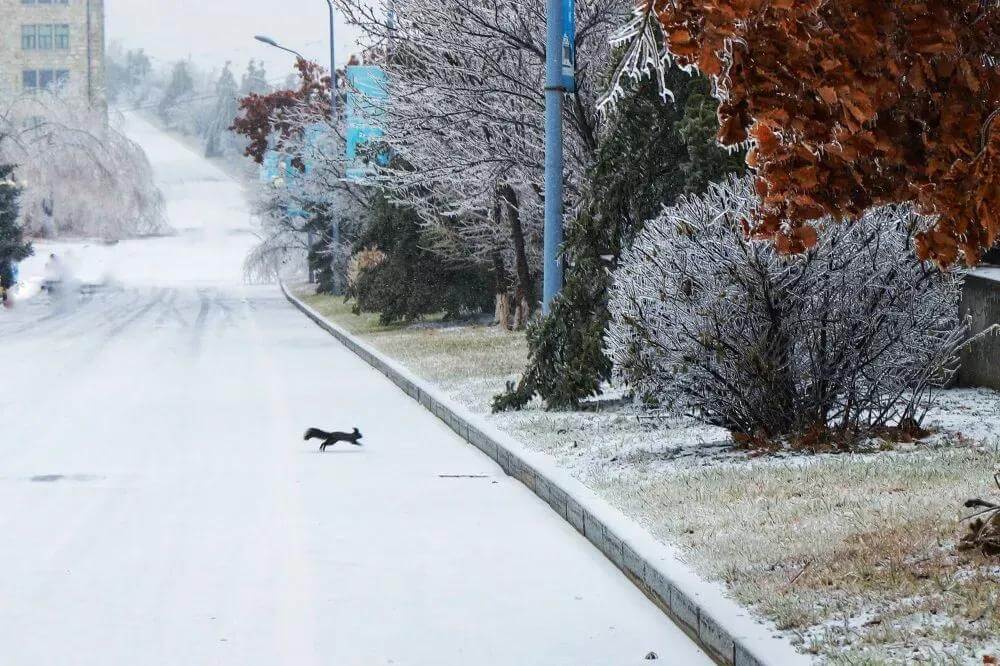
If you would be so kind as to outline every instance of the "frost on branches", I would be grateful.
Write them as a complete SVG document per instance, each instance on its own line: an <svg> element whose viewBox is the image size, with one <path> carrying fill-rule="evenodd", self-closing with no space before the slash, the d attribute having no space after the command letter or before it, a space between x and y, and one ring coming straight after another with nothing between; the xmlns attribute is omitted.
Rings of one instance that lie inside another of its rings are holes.
<svg viewBox="0 0 1000 666"><path fill-rule="evenodd" d="M509 278L521 310L535 301L541 264L544 152L545 1L541 0L490 0L470 2L459 0L336 0L349 22L359 27L371 61L387 70L388 94L382 117L386 129L385 140L397 160L378 177L379 184L390 190L396 202L416 210L441 256L462 261L473 259ZM568 215L574 210L598 144L597 95L603 84L598 79L610 57L609 34L624 19L626 6L621 0L578 0L577 5L578 91L566 97L566 190Z"/></svg>
<svg viewBox="0 0 1000 666"><path fill-rule="evenodd" d="M22 184L21 219L26 234L47 237L71 236L116 240L170 231L165 219L163 197L154 182L152 169L142 149L114 127L101 111L92 109L71 94L62 95L57 91L16 97L0 110L0 161L17 165L16 179Z"/></svg>
<svg viewBox="0 0 1000 666"><path fill-rule="evenodd" d="M891 427L915 429L935 394L953 375L966 332L957 317L962 277L956 272L944 273L917 260L909 246L911 233L933 223L904 206L873 208L851 226L821 220L819 241L807 254L783 256L772 244L747 239L745 220L758 203L751 179L730 180L712 187L703 197L687 197L646 225L615 274L610 304L612 319L606 343L617 377L647 404L690 413L707 422L759 440L823 433L848 443Z"/></svg>
<svg viewBox="0 0 1000 666"><path fill-rule="evenodd" d="M641 0L633 20L617 35L616 42L630 45L616 80L662 71L669 61L696 68L713 79L720 104L720 141L728 146L753 143L747 162L758 172L757 189L763 200L753 217L755 235L775 239L782 252L801 252L818 242L811 221L823 218L857 219L869 208L895 203L912 203L920 213L934 217L934 224L918 233L915 246L918 256L947 266L961 257L971 265L1000 238L1000 4L995 0L710 0ZM612 103L621 90L615 86L604 103Z"/></svg>
<svg viewBox="0 0 1000 666"><path fill-rule="evenodd" d="M265 282L290 274L309 262L321 275L317 278L328 289L346 277L352 245L365 221L372 191L347 177L348 162L345 156L345 121L342 113L335 121L331 119L329 99L330 79L315 64L300 60L297 66L300 72L299 89L281 90L265 95L251 94L241 100L241 115L234 121L234 131L248 139L246 154L260 163L268 149L281 154L285 173L267 187L255 190L252 205L259 219L257 233L260 241L245 262L244 270L248 280ZM336 224L340 241L335 243L331 233ZM314 241L311 248L307 242L310 235Z"/></svg>

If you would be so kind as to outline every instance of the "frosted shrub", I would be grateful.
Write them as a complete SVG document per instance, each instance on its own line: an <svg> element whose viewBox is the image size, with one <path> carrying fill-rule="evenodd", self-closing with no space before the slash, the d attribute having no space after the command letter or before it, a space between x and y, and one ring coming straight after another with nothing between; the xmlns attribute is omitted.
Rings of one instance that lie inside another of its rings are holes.
<svg viewBox="0 0 1000 666"><path fill-rule="evenodd" d="M951 378L966 331L957 318L962 275L941 272L916 260L908 242L912 232L931 223L902 206L875 209L853 224L821 223L820 243L807 255L779 256L771 243L746 240L744 224L756 202L751 180L732 180L714 186L703 197L686 197L648 224L616 270L610 305L612 321L606 341L617 379L632 388L644 403L690 413L703 420L755 439L833 435L840 442L849 442L891 427L913 428L920 422L936 390Z"/></svg>

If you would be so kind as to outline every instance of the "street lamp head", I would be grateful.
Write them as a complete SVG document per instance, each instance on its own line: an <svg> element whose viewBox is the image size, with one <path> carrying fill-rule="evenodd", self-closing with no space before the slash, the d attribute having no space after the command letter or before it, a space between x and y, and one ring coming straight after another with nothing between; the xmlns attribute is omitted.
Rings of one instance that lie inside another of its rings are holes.
<svg viewBox="0 0 1000 666"><path fill-rule="evenodd" d="M271 38L263 35L255 35L255 39L260 42L295 55L299 59L305 60L305 57L299 52L281 45L278 42Z"/></svg>

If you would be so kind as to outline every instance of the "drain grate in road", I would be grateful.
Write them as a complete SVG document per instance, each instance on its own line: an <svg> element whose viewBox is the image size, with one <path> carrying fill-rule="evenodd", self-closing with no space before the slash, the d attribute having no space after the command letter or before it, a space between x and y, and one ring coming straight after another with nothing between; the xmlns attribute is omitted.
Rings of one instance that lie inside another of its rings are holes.
<svg viewBox="0 0 1000 666"><path fill-rule="evenodd" d="M439 474L438 477L440 478L453 479L484 479L491 478L487 475L461 474Z"/></svg>

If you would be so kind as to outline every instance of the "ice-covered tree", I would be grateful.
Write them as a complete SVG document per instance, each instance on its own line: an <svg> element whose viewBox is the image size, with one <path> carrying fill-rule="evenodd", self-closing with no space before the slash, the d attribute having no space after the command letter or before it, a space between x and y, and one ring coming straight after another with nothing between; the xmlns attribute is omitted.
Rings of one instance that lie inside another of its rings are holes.
<svg viewBox="0 0 1000 666"><path fill-rule="evenodd" d="M102 111L91 108L71 91L55 91L17 97L0 110L0 162L18 164L18 178L24 184L21 197L21 224L31 235L54 236L82 236L112 240L167 231L162 196L155 185L151 167L141 148L118 131Z"/></svg>
<svg viewBox="0 0 1000 666"><path fill-rule="evenodd" d="M370 4L361 0L336 0L350 22L362 29L369 60L387 70L387 96L380 120L385 129L385 144L399 159L376 179L402 202L416 209L437 239L437 250L446 256L469 257L494 265L512 281L522 325L535 302L540 263L544 158L544 94L545 8L543 0L494 0L470 3L457 0L387 0ZM577 91L566 96L566 178L567 210L570 215L580 197L583 176L592 162L598 142L598 119L594 103L602 84L597 80L609 56L608 35L622 19L625 6L620 0L582 0L577 3Z"/></svg>
<svg viewBox="0 0 1000 666"><path fill-rule="evenodd" d="M204 137L206 157L216 157L230 152L235 145L235 138L229 129L236 118L238 111L238 87L231 70L231 63L227 61L215 85L216 98L212 116Z"/></svg>
<svg viewBox="0 0 1000 666"><path fill-rule="evenodd" d="M145 88L152 72L151 61L142 49L125 51L120 42L111 39L107 46L105 58L105 91L110 104L138 104L144 102L149 91Z"/></svg>
<svg viewBox="0 0 1000 666"><path fill-rule="evenodd" d="M231 129L247 140L245 155L262 164L268 152L273 151L280 161L277 178L257 193L256 208L261 215L260 243L247 262L247 272L254 279L270 279L291 264L305 264L306 258L317 273L322 291L338 290L345 276L353 242L364 219L368 196L364 188L347 178L343 115L331 120L329 99L330 79L316 64L300 60L297 64L299 75L297 89L279 90L263 95L252 93L239 101L240 111ZM332 225L337 225L339 240L333 243ZM313 238L313 246L308 245L308 237Z"/></svg>
<svg viewBox="0 0 1000 666"><path fill-rule="evenodd" d="M142 48L130 50L126 53L125 66L128 78L129 87L134 88L140 85L149 78L152 72L152 65L149 57Z"/></svg>
<svg viewBox="0 0 1000 666"><path fill-rule="evenodd" d="M188 62L182 60L175 63L172 68L170 78L158 105L158 113L163 121L169 123L171 113L177 105L189 100L195 86Z"/></svg>
<svg viewBox="0 0 1000 666"><path fill-rule="evenodd" d="M263 62L258 63L251 59L248 63L247 68L241 79L239 91L239 96L244 97L253 94L263 95L271 91L271 87L268 82L266 73Z"/></svg>
<svg viewBox="0 0 1000 666"><path fill-rule="evenodd" d="M806 254L783 256L771 242L747 239L748 216L760 202L749 177L712 186L704 196L687 196L645 226L615 272L607 346L618 379L633 390L643 404L676 410L731 430L741 439L759 441L789 437L801 443L827 442L845 445L892 428L915 431L936 390L946 385L957 367L957 353L966 339L965 327L957 320L962 278L958 271L942 272L919 261L912 251L912 234L933 226L934 220L917 214L907 205L873 208L852 225L840 225L828 218L820 220L818 241Z"/></svg>
<svg viewBox="0 0 1000 666"><path fill-rule="evenodd" d="M671 103L663 104L653 81L645 80L631 83L623 100L605 119L598 156L588 175L579 214L567 224L564 252L568 262L565 285L553 303L550 314L528 328L529 362L520 381L493 402L496 410L522 408L537 394L548 408L576 408L583 399L599 395L611 377L612 365L602 346L610 315L607 308L610 273L647 220L657 215L663 205L672 205L679 195L703 192L710 183L723 179L727 174L741 171L743 156L724 151L715 141L717 103L711 98L708 80L673 68L665 76L674 96Z"/></svg>

